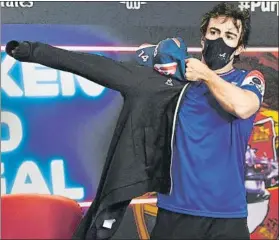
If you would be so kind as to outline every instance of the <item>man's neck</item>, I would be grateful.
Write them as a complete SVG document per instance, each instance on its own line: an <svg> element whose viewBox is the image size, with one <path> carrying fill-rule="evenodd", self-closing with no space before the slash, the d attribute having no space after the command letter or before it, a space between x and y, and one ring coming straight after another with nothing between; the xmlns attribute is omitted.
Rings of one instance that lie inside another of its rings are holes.
<svg viewBox="0 0 279 240"><path fill-rule="evenodd" d="M233 65L233 60L224 67L222 69L214 70L215 73L219 75L222 74L229 72L234 68ZM206 64L203 58L202 57L202 61L205 65Z"/></svg>
<svg viewBox="0 0 279 240"><path fill-rule="evenodd" d="M214 72L219 75L222 74L229 72L233 69L233 65L234 64L230 63L229 64L224 67L224 68L216 70Z"/></svg>

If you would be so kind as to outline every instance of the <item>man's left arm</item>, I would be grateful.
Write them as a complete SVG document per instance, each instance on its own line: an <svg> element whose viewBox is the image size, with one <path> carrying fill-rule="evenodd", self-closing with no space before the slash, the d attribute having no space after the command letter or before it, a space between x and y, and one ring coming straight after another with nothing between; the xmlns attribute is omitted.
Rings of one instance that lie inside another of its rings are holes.
<svg viewBox="0 0 279 240"><path fill-rule="evenodd" d="M258 71L252 71L247 75L242 84L241 87L236 86L224 80L213 71L211 70L203 63L199 60L194 58L186 60L186 76L187 80L194 81L201 80L205 82L209 89L222 107L228 112L234 115L239 118L244 119L248 118L258 111L262 102L265 88L265 83L263 75Z"/></svg>

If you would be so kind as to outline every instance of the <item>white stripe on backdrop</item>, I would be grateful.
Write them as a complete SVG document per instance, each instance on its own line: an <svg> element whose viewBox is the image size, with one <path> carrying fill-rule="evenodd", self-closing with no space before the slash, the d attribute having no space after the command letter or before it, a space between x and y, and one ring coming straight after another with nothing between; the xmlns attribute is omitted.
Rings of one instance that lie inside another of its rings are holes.
<svg viewBox="0 0 279 240"><path fill-rule="evenodd" d="M93 52L97 51L106 52L114 52L112 51L119 52L133 52L137 50L139 48L137 47L128 47L122 46L124 47L110 46L64 46L60 45L62 46L54 46L60 48L72 51L76 51ZM279 47L251 47L246 49L246 52L278 52ZM191 47L189 47L188 50L190 52L201 52L201 48ZM5 51L5 46L1 46L1 51Z"/></svg>

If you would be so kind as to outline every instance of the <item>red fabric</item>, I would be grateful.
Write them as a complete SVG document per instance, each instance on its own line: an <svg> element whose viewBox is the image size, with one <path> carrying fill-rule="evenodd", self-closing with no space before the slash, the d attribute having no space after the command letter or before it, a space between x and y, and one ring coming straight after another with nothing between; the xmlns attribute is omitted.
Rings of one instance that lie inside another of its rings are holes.
<svg viewBox="0 0 279 240"><path fill-rule="evenodd" d="M15 195L5 195L1 197L1 239L70 239L82 217L82 211L78 204L73 200L58 196L33 194L17 194Z"/></svg>

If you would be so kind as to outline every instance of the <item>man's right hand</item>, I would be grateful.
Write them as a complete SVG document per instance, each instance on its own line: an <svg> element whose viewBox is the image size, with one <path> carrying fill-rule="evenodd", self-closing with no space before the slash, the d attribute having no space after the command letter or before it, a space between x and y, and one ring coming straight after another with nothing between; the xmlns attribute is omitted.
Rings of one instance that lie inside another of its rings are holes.
<svg viewBox="0 0 279 240"><path fill-rule="evenodd" d="M14 41L14 40L7 43L6 48L5 50L8 55L20 61L21 61L25 60L23 59L29 56L31 52L31 45L27 42L22 42Z"/></svg>

